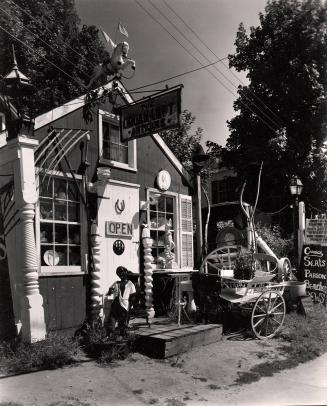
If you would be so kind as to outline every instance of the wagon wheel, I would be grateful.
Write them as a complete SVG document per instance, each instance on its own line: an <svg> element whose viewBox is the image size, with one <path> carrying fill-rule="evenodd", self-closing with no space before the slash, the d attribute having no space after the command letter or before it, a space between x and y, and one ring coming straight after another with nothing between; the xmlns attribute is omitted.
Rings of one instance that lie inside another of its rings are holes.
<svg viewBox="0 0 327 406"><path fill-rule="evenodd" d="M297 280L295 276L292 271L292 268L290 260L288 258L284 257L285 258L281 258L278 262L278 269L279 279L284 281L287 280Z"/></svg>
<svg viewBox="0 0 327 406"><path fill-rule="evenodd" d="M241 246L232 245L224 246L217 248L208 254L204 259L202 263L200 268L200 272L215 274L219 274L220 269L233 269L234 267L235 260L241 250Z"/></svg>
<svg viewBox="0 0 327 406"><path fill-rule="evenodd" d="M283 297L281 293L277 291L272 291L268 290L263 292L256 301L253 308L251 316L251 326L253 331L257 338L262 339L273 338L276 334L282 327L284 321L286 310L285 302Z"/></svg>

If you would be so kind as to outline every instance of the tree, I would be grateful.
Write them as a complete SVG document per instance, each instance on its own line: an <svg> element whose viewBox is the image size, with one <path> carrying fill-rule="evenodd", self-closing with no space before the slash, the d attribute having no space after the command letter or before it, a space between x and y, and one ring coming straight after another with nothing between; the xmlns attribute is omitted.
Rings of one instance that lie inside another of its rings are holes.
<svg viewBox="0 0 327 406"><path fill-rule="evenodd" d="M260 26L251 27L249 35L240 23L235 43L237 52L229 57L230 66L239 71L246 71L250 85L239 86L238 97L233 106L237 115L228 122L230 134L225 148L209 143L215 153L220 155L225 165L234 167L240 177L248 179L248 185L255 184L254 180L257 176L260 162L263 161L262 183L259 204L264 210L280 208L289 199L288 184L291 175L298 175L304 185L304 199L317 207L327 207L327 191L326 174L327 162L324 147L327 126L326 93L327 11L326 3L320 0L273 0L268 2L264 13L260 14Z"/></svg>
<svg viewBox="0 0 327 406"><path fill-rule="evenodd" d="M198 126L193 134L190 133L193 132L192 127L196 119L196 118L192 113L185 109L181 115L181 124L179 129L174 129L161 132L160 135L175 155L183 165L186 169L190 170L192 167L192 154L195 148L196 144L200 143L201 139L202 139L203 129Z"/></svg>
<svg viewBox="0 0 327 406"><path fill-rule="evenodd" d="M42 113L86 92L85 86L88 82L95 65L102 61L106 54L98 35L98 29L94 26L80 26L79 18L76 13L73 0L2 0L0 12L0 69L1 75L6 75L12 68L13 64L11 44L14 44L19 67L22 72L31 78L31 83L36 87L37 92L29 101L30 107L35 115Z"/></svg>

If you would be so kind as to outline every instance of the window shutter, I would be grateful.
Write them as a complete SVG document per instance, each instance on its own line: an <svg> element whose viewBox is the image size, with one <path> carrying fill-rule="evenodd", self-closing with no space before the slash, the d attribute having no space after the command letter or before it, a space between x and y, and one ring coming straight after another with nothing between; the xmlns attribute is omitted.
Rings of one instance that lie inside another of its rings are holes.
<svg viewBox="0 0 327 406"><path fill-rule="evenodd" d="M183 195L179 195L180 221L180 235L181 267L192 268L193 270L193 230L192 207L192 200L191 196Z"/></svg>

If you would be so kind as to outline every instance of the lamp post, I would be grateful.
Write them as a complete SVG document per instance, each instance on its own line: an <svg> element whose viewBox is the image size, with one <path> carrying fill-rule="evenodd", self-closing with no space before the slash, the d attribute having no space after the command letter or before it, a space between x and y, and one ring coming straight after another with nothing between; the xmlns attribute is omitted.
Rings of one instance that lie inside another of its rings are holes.
<svg viewBox="0 0 327 406"><path fill-rule="evenodd" d="M35 87L30 83L30 79L19 70L15 54L14 46L12 46L13 64L13 68L7 75L3 77L1 84L1 94L9 99L13 104L8 103L9 105L8 111L10 111L10 116L6 122L7 132L8 133L7 140L13 139L17 138L18 134L30 135L30 134L33 129L33 121L27 113L25 103L27 98L37 91Z"/></svg>
<svg viewBox="0 0 327 406"><path fill-rule="evenodd" d="M201 264L202 260L203 248L203 241L202 218L202 214L201 191L201 178L200 174L205 165L209 158L208 154L205 154L202 146L198 143L197 143L193 152L192 157L193 170L195 175L194 184L194 188L196 192L195 209L196 207L196 263L197 265Z"/></svg>
<svg viewBox="0 0 327 406"><path fill-rule="evenodd" d="M299 222L299 218L298 211L299 203L298 199L301 194L303 189L303 185L301 181L298 177L294 176L292 176L289 186L290 192L293 198L293 232L294 244L295 262L296 270L298 267L298 260L299 256L298 249L298 236Z"/></svg>

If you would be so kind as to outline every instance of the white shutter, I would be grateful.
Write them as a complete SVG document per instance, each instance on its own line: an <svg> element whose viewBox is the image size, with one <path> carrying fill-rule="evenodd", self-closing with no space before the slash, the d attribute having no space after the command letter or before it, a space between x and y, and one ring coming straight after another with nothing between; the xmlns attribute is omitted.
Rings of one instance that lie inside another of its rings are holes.
<svg viewBox="0 0 327 406"><path fill-rule="evenodd" d="M179 195L179 208L180 230L180 241L181 263L181 268L193 268L193 230L192 207L192 197L185 195Z"/></svg>

